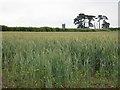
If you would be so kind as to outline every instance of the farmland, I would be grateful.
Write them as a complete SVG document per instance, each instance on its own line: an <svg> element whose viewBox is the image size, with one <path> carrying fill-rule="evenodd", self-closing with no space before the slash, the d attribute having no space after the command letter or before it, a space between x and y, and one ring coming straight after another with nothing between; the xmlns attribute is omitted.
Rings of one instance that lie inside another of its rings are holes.
<svg viewBox="0 0 120 90"><path fill-rule="evenodd" d="M118 33L117 31L115 32L2 32L2 71L3 87L6 88L61 88L78 88L99 87L107 88L112 87L117 87L118 79Z"/></svg>

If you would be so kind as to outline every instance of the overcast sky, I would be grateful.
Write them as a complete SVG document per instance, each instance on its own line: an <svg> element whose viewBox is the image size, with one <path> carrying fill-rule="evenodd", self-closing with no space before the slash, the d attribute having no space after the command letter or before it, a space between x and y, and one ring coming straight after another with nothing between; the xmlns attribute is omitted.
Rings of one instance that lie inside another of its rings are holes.
<svg viewBox="0 0 120 90"><path fill-rule="evenodd" d="M67 28L73 28L77 27L73 24L73 19L80 13L82 13L90 15L94 15L96 16L100 14L102 15L106 15L108 18L110 23L110 27L114 27L118 26L118 1L120 0L0 0L0 25L15 26L25 26L40 27L44 26L55 27L61 27L61 23L65 23Z"/></svg>

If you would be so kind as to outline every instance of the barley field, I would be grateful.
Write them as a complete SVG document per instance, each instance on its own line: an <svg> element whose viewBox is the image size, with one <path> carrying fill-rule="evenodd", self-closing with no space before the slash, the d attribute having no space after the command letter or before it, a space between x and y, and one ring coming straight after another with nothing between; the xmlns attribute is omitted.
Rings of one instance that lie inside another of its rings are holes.
<svg viewBox="0 0 120 90"><path fill-rule="evenodd" d="M2 87L5 88L91 88L89 87L105 88L118 87L118 32L2 32L2 83L3 83Z"/></svg>

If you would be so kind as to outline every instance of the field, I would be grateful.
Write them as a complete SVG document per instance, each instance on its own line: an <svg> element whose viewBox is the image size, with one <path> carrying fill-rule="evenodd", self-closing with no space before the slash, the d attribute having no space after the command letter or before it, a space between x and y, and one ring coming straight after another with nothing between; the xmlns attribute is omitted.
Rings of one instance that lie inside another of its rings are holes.
<svg viewBox="0 0 120 90"><path fill-rule="evenodd" d="M3 32L2 35L2 70L3 88L58 88L84 88L95 87L100 88L98 87L105 88L118 87L118 33L117 31L115 32Z"/></svg>

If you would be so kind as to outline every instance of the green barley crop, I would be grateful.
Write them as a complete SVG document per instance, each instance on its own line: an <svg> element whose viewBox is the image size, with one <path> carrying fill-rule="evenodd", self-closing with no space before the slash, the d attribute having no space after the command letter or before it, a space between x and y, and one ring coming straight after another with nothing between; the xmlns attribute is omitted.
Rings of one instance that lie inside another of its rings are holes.
<svg viewBox="0 0 120 90"><path fill-rule="evenodd" d="M84 32L79 33L61 32L57 33L53 32L49 33L39 33L31 32L33 33L25 32L3 32L2 49L2 60L3 82L3 87L14 88L48 88L76 88L97 87L117 87L118 79L118 38L117 32L90 32L82 33Z"/></svg>

